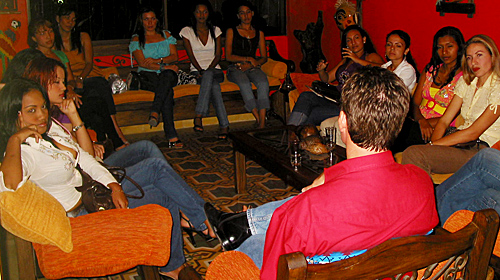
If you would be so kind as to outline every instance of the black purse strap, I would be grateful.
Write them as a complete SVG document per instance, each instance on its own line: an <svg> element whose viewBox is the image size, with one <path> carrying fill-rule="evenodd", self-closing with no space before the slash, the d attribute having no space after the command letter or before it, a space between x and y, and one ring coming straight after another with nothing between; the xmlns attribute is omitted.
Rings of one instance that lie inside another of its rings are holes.
<svg viewBox="0 0 500 280"><path fill-rule="evenodd" d="M125 168L115 166L111 166L104 163L105 162L100 162L115 178L119 183L122 183L124 179L126 179L130 182L140 191L141 195L136 196L134 195L126 194L125 192L126 197L136 199L140 199L144 197L145 193L142 187L134 180L130 177L126 175L126 171Z"/></svg>

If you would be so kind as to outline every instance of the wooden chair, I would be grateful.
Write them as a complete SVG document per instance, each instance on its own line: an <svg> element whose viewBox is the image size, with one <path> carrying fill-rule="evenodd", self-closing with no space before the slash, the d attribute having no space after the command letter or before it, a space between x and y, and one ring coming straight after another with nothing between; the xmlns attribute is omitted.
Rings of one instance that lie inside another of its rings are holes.
<svg viewBox="0 0 500 280"><path fill-rule="evenodd" d="M443 275L453 275L466 273L464 279L472 279L479 280L486 279L488 271L488 266L499 228L499 214L491 208L475 212L472 222L462 229L454 233L441 229L436 231L434 235L408 237L389 240L359 256L330 264L308 265L304 256L300 251L280 256L278 267L278 279L381 279L385 278L400 279L409 272L416 276L418 271L422 269L419 275L428 277L434 272L431 279L437 279Z"/></svg>

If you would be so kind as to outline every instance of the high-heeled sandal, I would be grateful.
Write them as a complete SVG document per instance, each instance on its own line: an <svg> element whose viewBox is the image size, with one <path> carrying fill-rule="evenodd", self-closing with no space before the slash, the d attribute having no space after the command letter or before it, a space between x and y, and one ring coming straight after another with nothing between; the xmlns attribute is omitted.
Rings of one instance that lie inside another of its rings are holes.
<svg viewBox="0 0 500 280"><path fill-rule="evenodd" d="M151 114L149 117L148 122L148 123L150 126L150 128L157 127L159 123L159 121L158 117L155 116Z"/></svg>
<svg viewBox="0 0 500 280"><path fill-rule="evenodd" d="M202 123L202 117L195 117L193 121L193 130L196 132L204 132L204 129ZM197 120L199 120L199 124L197 124Z"/></svg>
<svg viewBox="0 0 500 280"><path fill-rule="evenodd" d="M228 136L229 131L229 127L225 127L227 128L222 128L218 134L217 139L220 140L226 140Z"/></svg>
<svg viewBox="0 0 500 280"><path fill-rule="evenodd" d="M168 144L168 148L173 149L180 149L184 147L184 144L179 140L175 140L177 141L169 141Z"/></svg>
<svg viewBox="0 0 500 280"><path fill-rule="evenodd" d="M196 230L190 221L181 215L180 214L181 219L187 222L189 226L190 227L182 227L183 231L187 233L189 241L191 242L194 247L198 247L196 242L194 238L194 234L192 233L195 233L199 235L203 238L204 238L206 242L210 242L215 240L217 238L212 237L208 234L206 234L201 231Z"/></svg>

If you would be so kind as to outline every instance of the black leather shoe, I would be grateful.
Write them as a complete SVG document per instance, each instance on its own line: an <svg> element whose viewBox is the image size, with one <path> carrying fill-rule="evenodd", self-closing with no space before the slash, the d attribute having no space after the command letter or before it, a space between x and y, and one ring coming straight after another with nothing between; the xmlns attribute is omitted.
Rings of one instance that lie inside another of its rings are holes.
<svg viewBox="0 0 500 280"><path fill-rule="evenodd" d="M204 206L204 210L208 220L219 240L222 246L225 251L233 250L239 247L246 239L252 235L249 226L246 213L245 212L237 213L227 213L217 210L211 203L206 203Z"/></svg>

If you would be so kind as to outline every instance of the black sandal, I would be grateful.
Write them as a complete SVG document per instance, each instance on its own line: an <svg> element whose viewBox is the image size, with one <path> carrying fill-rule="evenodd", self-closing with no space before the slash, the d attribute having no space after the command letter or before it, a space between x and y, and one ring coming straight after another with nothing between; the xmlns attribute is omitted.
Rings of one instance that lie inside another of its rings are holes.
<svg viewBox="0 0 500 280"><path fill-rule="evenodd" d="M179 140L175 141L169 141L168 144L168 148L173 149L180 149L184 147L183 143Z"/></svg>
<svg viewBox="0 0 500 280"><path fill-rule="evenodd" d="M227 140L228 137L229 127L225 128L222 128L217 137L218 140ZM222 130L226 129L225 130L225 131Z"/></svg>
<svg viewBox="0 0 500 280"><path fill-rule="evenodd" d="M202 123L202 117L195 117L193 121L194 126L193 129L196 132L204 132L204 129ZM199 120L199 124L197 124L197 120Z"/></svg>
<svg viewBox="0 0 500 280"><path fill-rule="evenodd" d="M158 117L156 117L151 114L150 115L148 121L149 126L150 124L150 128L155 127L157 127L159 123L159 121Z"/></svg>
<svg viewBox="0 0 500 280"><path fill-rule="evenodd" d="M182 227L182 230L188 234L188 237L192 245L197 248L198 246L194 238L194 234L192 233L195 233L199 235L203 238L204 238L206 242L210 242L215 240L217 238L212 237L208 234L206 234L201 231L196 230L190 221L183 217L183 215L180 215L181 219L187 222L189 226L190 227Z"/></svg>

